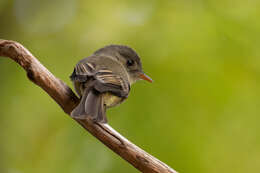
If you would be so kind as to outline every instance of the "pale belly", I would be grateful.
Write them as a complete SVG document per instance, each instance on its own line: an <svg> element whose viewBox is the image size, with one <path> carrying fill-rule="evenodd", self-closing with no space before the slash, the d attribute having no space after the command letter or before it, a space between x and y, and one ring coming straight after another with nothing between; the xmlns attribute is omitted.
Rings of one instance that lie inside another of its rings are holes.
<svg viewBox="0 0 260 173"><path fill-rule="evenodd" d="M120 97L112 95L113 94L108 93L104 93L103 95L104 103L108 108L111 107L113 107L121 103L121 101L122 103L124 99Z"/></svg>

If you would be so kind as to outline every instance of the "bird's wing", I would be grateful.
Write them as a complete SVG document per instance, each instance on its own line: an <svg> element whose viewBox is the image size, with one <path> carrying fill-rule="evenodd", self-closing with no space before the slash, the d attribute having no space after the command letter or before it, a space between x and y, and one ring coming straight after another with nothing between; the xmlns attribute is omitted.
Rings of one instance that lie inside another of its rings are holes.
<svg viewBox="0 0 260 173"><path fill-rule="evenodd" d="M106 92L110 92L120 97L127 97L130 89L130 87L127 81L125 80L118 74L113 73L113 71L105 68L101 68L95 75L95 79L96 78L98 82L95 84L94 88L98 91L102 93Z"/></svg>
<svg viewBox="0 0 260 173"><path fill-rule="evenodd" d="M71 76L70 77L72 81L79 82L86 82L91 75L92 77L94 73L95 75L96 70L96 66L92 63L88 62L81 62L83 63L78 63L74 69L74 70Z"/></svg>
<svg viewBox="0 0 260 173"><path fill-rule="evenodd" d="M82 62L78 64L77 64L71 76L71 80L76 82L80 82L83 83L92 78L94 81L93 87L99 92L102 93L106 92L110 92L120 97L127 97L130 89L130 87L127 81L123 79L120 75L115 73L111 70L107 68L103 67L99 67L93 63L89 62ZM85 84L88 85L88 84L89 83Z"/></svg>

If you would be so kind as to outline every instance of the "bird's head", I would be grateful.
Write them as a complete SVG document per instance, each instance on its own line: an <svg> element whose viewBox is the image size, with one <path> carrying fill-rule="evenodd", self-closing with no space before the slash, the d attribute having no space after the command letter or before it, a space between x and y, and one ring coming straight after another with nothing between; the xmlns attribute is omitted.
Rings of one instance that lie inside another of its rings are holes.
<svg viewBox="0 0 260 173"><path fill-rule="evenodd" d="M131 83L133 83L139 80L145 80L149 82L153 82L153 80L143 72L142 68L142 64L140 58L136 52L131 48L127 46L121 45L110 45L96 51L94 54L102 54L111 56L117 58L118 62L119 60L125 68L128 73L130 80Z"/></svg>

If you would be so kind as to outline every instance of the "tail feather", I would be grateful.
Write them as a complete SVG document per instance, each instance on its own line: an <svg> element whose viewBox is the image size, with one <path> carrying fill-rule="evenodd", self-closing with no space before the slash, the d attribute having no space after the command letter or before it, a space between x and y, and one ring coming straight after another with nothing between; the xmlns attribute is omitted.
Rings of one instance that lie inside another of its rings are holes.
<svg viewBox="0 0 260 173"><path fill-rule="evenodd" d="M98 111L97 122L106 123L107 123L106 112L105 106L103 102L103 98L104 97L100 96L101 99L100 100L99 108Z"/></svg>
<svg viewBox="0 0 260 173"><path fill-rule="evenodd" d="M95 90L91 90L88 92L84 92L83 96L78 106L72 111L71 116L76 119L87 119L89 115L95 122L107 123L107 120L105 111L105 107L103 101L102 95L101 94L94 91Z"/></svg>
<svg viewBox="0 0 260 173"><path fill-rule="evenodd" d="M86 90L83 94L83 95L80 102L76 108L74 108L74 109L71 113L70 115L72 115L70 116L76 119L86 119L87 117L85 109L85 101L88 95Z"/></svg>
<svg viewBox="0 0 260 173"><path fill-rule="evenodd" d="M103 102L103 98L101 94L94 92L94 90L91 90L89 93L85 103L85 107L86 113L87 115L91 115L94 121L99 122L106 123L107 121L105 111L105 107Z"/></svg>

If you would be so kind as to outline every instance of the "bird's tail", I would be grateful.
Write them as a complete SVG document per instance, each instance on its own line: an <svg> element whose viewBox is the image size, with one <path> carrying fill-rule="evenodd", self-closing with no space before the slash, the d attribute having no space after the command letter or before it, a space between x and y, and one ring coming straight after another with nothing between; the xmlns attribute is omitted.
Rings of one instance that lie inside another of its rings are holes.
<svg viewBox="0 0 260 173"><path fill-rule="evenodd" d="M89 115L89 117L96 122L107 123L106 113L105 108L103 101L103 98L101 94L91 89L89 92L85 91L78 106L71 112L71 117L75 118L76 119L87 119Z"/></svg>

